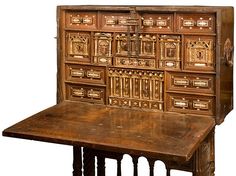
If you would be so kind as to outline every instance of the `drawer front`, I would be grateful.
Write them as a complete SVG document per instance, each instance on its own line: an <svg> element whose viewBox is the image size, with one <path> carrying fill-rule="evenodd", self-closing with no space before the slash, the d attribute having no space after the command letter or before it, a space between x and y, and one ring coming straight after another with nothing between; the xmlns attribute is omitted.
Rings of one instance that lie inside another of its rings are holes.
<svg viewBox="0 0 236 176"><path fill-rule="evenodd" d="M154 111L163 111L163 101L144 100L139 100L130 98L126 98L112 97L110 95L109 100L109 105L113 106L117 106L127 108L142 109Z"/></svg>
<svg viewBox="0 0 236 176"><path fill-rule="evenodd" d="M114 65L118 67L129 68L135 68L148 69L152 69L156 68L156 60L154 59L143 59L122 57L117 57L115 58L114 59Z"/></svg>
<svg viewBox="0 0 236 176"><path fill-rule="evenodd" d="M79 29L97 29L97 14L94 12L67 12L65 16L66 16L66 28Z"/></svg>
<svg viewBox="0 0 236 176"><path fill-rule="evenodd" d="M184 65L184 69L189 70L196 70L203 71L201 70L210 71L214 71L215 69L215 39L214 37L206 36L187 36L189 37L185 37L185 50Z"/></svg>
<svg viewBox="0 0 236 176"><path fill-rule="evenodd" d="M142 14L141 16L142 22L141 27L144 32L148 32L150 31L155 32L159 32L163 31L164 32L168 32L173 31L173 14Z"/></svg>
<svg viewBox="0 0 236 176"><path fill-rule="evenodd" d="M154 34L141 34L137 36L136 34L129 35L124 33L120 33L115 36L116 46L116 56L133 56L137 57L138 56L148 58L155 58L156 56L156 48L157 36Z"/></svg>
<svg viewBox="0 0 236 176"><path fill-rule="evenodd" d="M67 64L66 67L66 80L68 81L81 82L90 83L101 84L105 85L106 83L106 79L105 75L106 73L106 69L105 67L97 66L82 65L72 64Z"/></svg>
<svg viewBox="0 0 236 176"><path fill-rule="evenodd" d="M214 75L196 74L183 73L167 72L166 77L167 92L168 91L174 91L191 92L195 93L195 92L211 94L213 95L215 92L215 77Z"/></svg>
<svg viewBox="0 0 236 176"><path fill-rule="evenodd" d="M97 63L101 65L111 65L112 63L112 34L110 33L95 33L93 38L94 42L94 63Z"/></svg>
<svg viewBox="0 0 236 176"><path fill-rule="evenodd" d="M168 35L161 35L159 39L160 54L159 67L162 68L180 69L180 61L181 49L180 51L181 45L180 47L181 40L180 36Z"/></svg>
<svg viewBox="0 0 236 176"><path fill-rule="evenodd" d="M126 31L128 30L127 25L127 19L131 18L130 17L130 13L102 13L101 16L102 20L101 21L101 28L102 30L117 31ZM131 28L131 31L135 30L133 29L135 28Z"/></svg>
<svg viewBox="0 0 236 176"><path fill-rule="evenodd" d="M178 112L194 114L209 115L214 115L215 113L215 99L214 97L206 96L201 96L189 95L181 94L167 93L166 100L166 105L167 111Z"/></svg>
<svg viewBox="0 0 236 176"><path fill-rule="evenodd" d="M91 62L90 55L91 57L90 49L91 45L89 44L91 43L90 38L90 33L88 32L67 32L66 35L66 45L65 47L66 51L65 55L67 60L79 61L80 62L89 63Z"/></svg>
<svg viewBox="0 0 236 176"><path fill-rule="evenodd" d="M215 15L213 14L177 14L177 30L178 32L197 33L214 33L215 31Z"/></svg>
<svg viewBox="0 0 236 176"><path fill-rule="evenodd" d="M66 98L67 100L78 101L95 102L93 103L105 104L105 94L106 96L105 88L97 86L82 85L78 84L66 84Z"/></svg>

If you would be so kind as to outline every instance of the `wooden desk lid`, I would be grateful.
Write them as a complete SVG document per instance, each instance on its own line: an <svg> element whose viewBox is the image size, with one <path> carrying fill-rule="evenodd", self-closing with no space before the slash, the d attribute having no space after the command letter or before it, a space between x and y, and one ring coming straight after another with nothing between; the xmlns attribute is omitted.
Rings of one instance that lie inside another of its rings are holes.
<svg viewBox="0 0 236 176"><path fill-rule="evenodd" d="M215 124L213 119L203 116L181 115L170 113L159 113L147 112L124 109L107 107L102 105L96 105L76 102L65 102L61 103L36 114L22 121L3 131L4 136L14 137L48 142L94 148L102 150L119 152L122 153L142 155L148 157L156 157L162 159L169 159L179 161L186 161L190 159L196 149L199 145L213 128Z"/></svg>

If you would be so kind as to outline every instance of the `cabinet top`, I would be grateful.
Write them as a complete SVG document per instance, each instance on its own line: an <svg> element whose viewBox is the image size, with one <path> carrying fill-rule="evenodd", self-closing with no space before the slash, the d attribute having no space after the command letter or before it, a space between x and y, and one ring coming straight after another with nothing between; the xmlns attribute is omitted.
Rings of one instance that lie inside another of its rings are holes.
<svg viewBox="0 0 236 176"><path fill-rule="evenodd" d="M125 11L130 11L130 9L134 9L137 11L166 11L171 12L176 11L191 12L189 11L199 12L203 12L201 13L208 12L216 12L220 10L227 9L234 9L234 7L232 6L148 6L134 5L130 6L120 5L122 6L114 5L61 5L57 6L58 9L83 10L95 10L110 11L114 10Z"/></svg>

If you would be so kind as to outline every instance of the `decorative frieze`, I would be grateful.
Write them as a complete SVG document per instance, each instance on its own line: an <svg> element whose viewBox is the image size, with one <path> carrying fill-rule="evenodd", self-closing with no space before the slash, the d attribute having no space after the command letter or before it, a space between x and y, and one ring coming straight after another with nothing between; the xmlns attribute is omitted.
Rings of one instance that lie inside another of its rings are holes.
<svg viewBox="0 0 236 176"><path fill-rule="evenodd" d="M119 57L115 57L114 61L114 65L118 67L130 68L134 68L151 69L156 68L156 60L154 59L149 59L135 58Z"/></svg>

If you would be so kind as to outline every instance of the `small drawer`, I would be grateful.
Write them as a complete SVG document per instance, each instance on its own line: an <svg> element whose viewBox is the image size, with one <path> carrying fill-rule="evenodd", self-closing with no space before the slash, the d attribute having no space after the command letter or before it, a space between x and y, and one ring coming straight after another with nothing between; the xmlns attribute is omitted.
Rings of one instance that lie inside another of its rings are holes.
<svg viewBox="0 0 236 176"><path fill-rule="evenodd" d="M173 14L142 14L141 16L142 22L141 27L144 33L145 32L168 32L173 31Z"/></svg>
<svg viewBox="0 0 236 176"><path fill-rule="evenodd" d="M66 80L68 81L81 82L90 83L101 84L105 85L106 83L106 78L105 76L106 72L106 68L104 67L99 66L83 65L71 64L67 64L66 67Z"/></svg>
<svg viewBox="0 0 236 176"><path fill-rule="evenodd" d="M214 115L215 113L215 99L214 97L206 96L200 96L181 94L167 93L166 100L166 105L167 111L175 112L188 113L192 114L209 115Z"/></svg>
<svg viewBox="0 0 236 176"><path fill-rule="evenodd" d="M214 75L206 74L199 74L181 73L171 72L167 72L166 77L167 92L168 91L173 91L192 92L194 93L197 92L201 93L212 94L212 96L215 92L215 79Z"/></svg>
<svg viewBox="0 0 236 176"><path fill-rule="evenodd" d="M181 40L180 36L168 35L161 35L159 39L160 54L159 67L160 68L161 68L180 69L180 65L181 45Z"/></svg>
<svg viewBox="0 0 236 176"><path fill-rule="evenodd" d="M159 60L159 68L169 69L174 70L179 70L180 68L180 61L170 60Z"/></svg>
<svg viewBox="0 0 236 176"><path fill-rule="evenodd" d="M152 69L156 68L156 60L154 59L147 59L135 58L119 57L115 57L114 60L114 65L118 67L129 68L135 68L148 69Z"/></svg>
<svg viewBox="0 0 236 176"><path fill-rule="evenodd" d="M112 63L112 34L110 33L95 33L93 37L94 43L94 63L96 63L100 65L111 65Z"/></svg>
<svg viewBox="0 0 236 176"><path fill-rule="evenodd" d="M112 106L117 106L130 108L139 109L143 109L155 111L163 111L163 103L162 101L144 100L139 100L130 98L126 98L114 97L110 96L109 99L109 105Z"/></svg>
<svg viewBox="0 0 236 176"><path fill-rule="evenodd" d="M131 18L130 17L130 13L108 13L105 12L101 14L102 19L101 24L101 28L102 30L117 31L126 31L128 30L127 23L127 19ZM132 26L131 31L131 33L134 29Z"/></svg>
<svg viewBox="0 0 236 176"><path fill-rule="evenodd" d="M215 37L207 36L187 36L189 37L185 37L185 44L184 69L189 70L196 70L203 71L201 70L210 71L214 71L215 69Z"/></svg>
<svg viewBox="0 0 236 176"><path fill-rule="evenodd" d="M66 84L66 98L67 100L78 101L95 102L93 103L105 104L105 99L106 91L104 87L94 86L85 85L77 84Z"/></svg>
<svg viewBox="0 0 236 176"><path fill-rule="evenodd" d="M93 29L97 29L97 13L93 12L77 12L70 11L72 12L67 12L65 16L66 20L66 26L67 28L78 29L89 29L89 30Z"/></svg>
<svg viewBox="0 0 236 176"><path fill-rule="evenodd" d="M206 14L202 13L204 14L177 14L177 30L178 32L197 33L214 33L215 31L215 15L213 14Z"/></svg>
<svg viewBox="0 0 236 176"><path fill-rule="evenodd" d="M90 43L91 45L90 37L90 33L88 32L67 32L66 35L66 44L65 48L66 52L65 55L67 60L80 61L78 62L89 63L91 62Z"/></svg>

